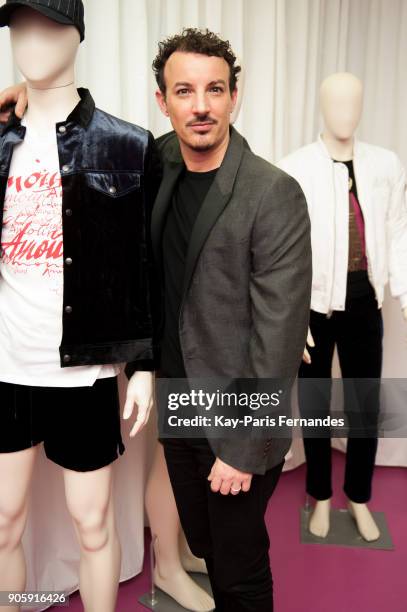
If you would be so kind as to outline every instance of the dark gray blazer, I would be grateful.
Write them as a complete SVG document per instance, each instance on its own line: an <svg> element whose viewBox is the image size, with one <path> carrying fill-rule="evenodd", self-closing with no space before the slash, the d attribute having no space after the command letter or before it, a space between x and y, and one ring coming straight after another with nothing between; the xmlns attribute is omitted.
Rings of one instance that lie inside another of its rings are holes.
<svg viewBox="0 0 407 612"><path fill-rule="evenodd" d="M311 262L310 225L305 197L298 183L291 176L252 153L243 137L231 127L231 139L224 159L199 213L192 234L187 255L180 323L180 338L185 368L189 378L296 378L306 340L310 308ZM247 439L209 439L211 446L216 456L235 468L252 473L262 474L282 461L291 444L291 439L252 439L249 434ZM184 166L177 138L174 132L157 139L164 166L163 180L154 206L152 218L152 240L155 259L160 266L162 259L162 232L176 182Z"/></svg>

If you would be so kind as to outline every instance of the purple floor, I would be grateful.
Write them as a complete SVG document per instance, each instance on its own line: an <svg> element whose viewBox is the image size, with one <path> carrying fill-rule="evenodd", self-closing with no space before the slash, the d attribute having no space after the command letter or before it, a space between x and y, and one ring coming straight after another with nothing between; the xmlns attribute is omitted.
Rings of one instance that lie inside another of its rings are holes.
<svg viewBox="0 0 407 612"><path fill-rule="evenodd" d="M374 511L384 511L395 546L395 551L372 550L319 545L301 545L299 538L299 510L304 501L304 465L296 470L283 474L269 507L267 517L271 542L271 559L275 588L275 612L407 612L407 474L404 468L376 468L374 486L374 497L369 507ZM143 574L121 585L117 608L118 612L142 612L147 610L137 602L138 597L148 590L148 555L146 555ZM346 501L341 489L344 467L344 455L334 450L333 462L335 491L333 507L345 507ZM70 612L83 612L78 595L71 598Z"/></svg>

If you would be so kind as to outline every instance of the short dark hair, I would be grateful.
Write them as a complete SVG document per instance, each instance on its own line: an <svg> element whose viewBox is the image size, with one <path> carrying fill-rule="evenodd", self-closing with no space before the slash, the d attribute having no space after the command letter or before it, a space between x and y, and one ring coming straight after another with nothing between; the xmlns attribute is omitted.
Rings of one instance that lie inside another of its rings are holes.
<svg viewBox="0 0 407 612"><path fill-rule="evenodd" d="M237 76L241 70L240 65L235 65L236 57L230 45L229 41L222 40L219 36L207 29L203 30L195 28L184 28L180 34L169 37L158 44L159 51L152 65L156 80L160 90L164 95L166 92L166 86L164 76L164 71L166 63L171 55L177 51L195 53L223 58L228 63L230 70L229 86L231 94L235 90L237 82Z"/></svg>

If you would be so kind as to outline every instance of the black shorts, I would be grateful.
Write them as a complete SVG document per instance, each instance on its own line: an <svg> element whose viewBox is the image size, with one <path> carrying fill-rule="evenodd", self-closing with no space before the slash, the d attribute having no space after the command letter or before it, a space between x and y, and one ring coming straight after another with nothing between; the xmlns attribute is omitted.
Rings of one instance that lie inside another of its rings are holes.
<svg viewBox="0 0 407 612"><path fill-rule="evenodd" d="M92 387L61 388L25 386L0 382L0 453L11 453L27 449L43 442L46 455L53 462L65 468L79 472L93 471L110 464L125 450L122 440L120 426L120 410L117 377L98 379Z"/></svg>

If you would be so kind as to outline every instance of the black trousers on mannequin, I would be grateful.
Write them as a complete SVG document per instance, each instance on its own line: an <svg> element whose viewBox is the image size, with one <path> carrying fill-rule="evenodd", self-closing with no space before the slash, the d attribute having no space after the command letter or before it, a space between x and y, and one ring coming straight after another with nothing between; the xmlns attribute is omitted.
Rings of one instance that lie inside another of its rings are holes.
<svg viewBox="0 0 407 612"><path fill-rule="evenodd" d="M182 526L191 549L196 556L205 559L216 605L216 612L273 612L273 593L269 557L269 539L264 519L267 504L279 479L284 462L262 475L253 475L250 492L227 496L212 492L207 478L215 461L215 457L206 439L164 439L162 441L171 482Z"/></svg>
<svg viewBox="0 0 407 612"><path fill-rule="evenodd" d="M310 348L311 364L302 363L299 372L299 404L301 415L305 417L323 417L329 415L330 401L332 360L335 346L337 347L344 388L344 408L350 428L347 447L344 491L349 499L357 503L366 503L371 498L371 488L377 445L377 422L379 411L380 380L382 365L382 347L383 327L381 311L377 307L373 290L366 278L362 284L361 297L347 297L344 311L334 311L331 317L311 311L310 327L316 348ZM332 495L331 472L331 442L328 430L326 437L303 437L307 464L306 491L318 501L329 499ZM314 384L304 379L327 379Z"/></svg>

